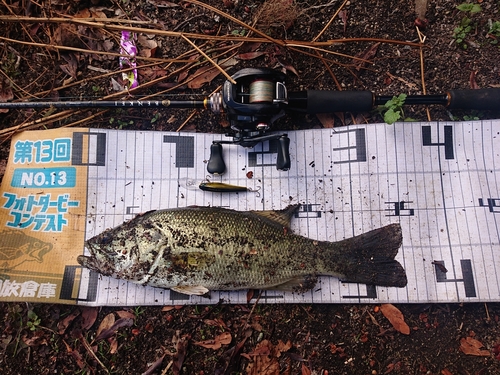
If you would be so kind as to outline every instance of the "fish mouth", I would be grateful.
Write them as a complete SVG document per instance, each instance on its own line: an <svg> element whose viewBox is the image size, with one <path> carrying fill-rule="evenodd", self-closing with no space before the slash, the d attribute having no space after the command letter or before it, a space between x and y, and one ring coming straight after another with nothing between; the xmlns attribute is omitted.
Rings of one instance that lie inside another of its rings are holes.
<svg viewBox="0 0 500 375"><path fill-rule="evenodd" d="M94 256L90 256L79 255L77 258L77 261L81 266L94 270L98 271L97 270L96 260Z"/></svg>
<svg viewBox="0 0 500 375"><path fill-rule="evenodd" d="M96 256L96 252L93 246L93 245L86 241L85 243L85 247L89 250L90 254L90 256L80 255L77 257L77 262L83 267L98 271L98 266Z"/></svg>

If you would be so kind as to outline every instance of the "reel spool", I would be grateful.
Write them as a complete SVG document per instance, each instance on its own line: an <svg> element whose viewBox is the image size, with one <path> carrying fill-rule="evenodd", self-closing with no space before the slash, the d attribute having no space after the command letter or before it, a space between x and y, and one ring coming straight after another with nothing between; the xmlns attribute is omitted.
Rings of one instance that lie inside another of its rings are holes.
<svg viewBox="0 0 500 375"><path fill-rule="evenodd" d="M272 103L274 98L274 82L269 80L259 79L255 79L249 86L250 91L249 96L249 103Z"/></svg>
<svg viewBox="0 0 500 375"><path fill-rule="evenodd" d="M272 69L260 68L249 68L241 70L231 77L236 81L236 84L226 81L223 87L222 94L222 101L223 107L228 116L232 129L238 132L244 131L249 132L267 130L276 120L285 115L285 108L288 103L287 92L284 82L285 80L285 75Z"/></svg>

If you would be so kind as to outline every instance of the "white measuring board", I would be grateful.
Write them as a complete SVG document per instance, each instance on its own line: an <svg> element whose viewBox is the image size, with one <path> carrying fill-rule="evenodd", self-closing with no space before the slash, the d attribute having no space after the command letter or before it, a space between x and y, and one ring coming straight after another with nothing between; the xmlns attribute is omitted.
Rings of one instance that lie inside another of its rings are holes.
<svg viewBox="0 0 500 375"><path fill-rule="evenodd" d="M290 139L291 169L286 172L276 170L274 146L267 141L251 149L230 145L222 146L227 169L222 177L208 176L211 180L258 189L258 193L215 193L198 190L197 185L207 178L206 165L212 140L226 138L220 135L89 129L89 155L100 155L101 163L88 167L86 239L115 226L143 211L193 205L226 207L238 210L258 210L281 209L290 204L303 204L291 223L293 232L315 239L334 241L349 237L395 222L401 223L403 233L403 244L396 258L406 270L408 281L407 288L390 288L344 283L335 278L322 277L315 288L305 293L262 292L262 303L411 303L500 301L500 134L500 120L494 121L375 124L328 129L295 131L287 132ZM138 286L131 283L91 274L88 270L82 270L77 303L91 305L165 305L217 303L221 298L227 303L247 303L247 292L211 292L211 298L188 296L162 289Z"/></svg>

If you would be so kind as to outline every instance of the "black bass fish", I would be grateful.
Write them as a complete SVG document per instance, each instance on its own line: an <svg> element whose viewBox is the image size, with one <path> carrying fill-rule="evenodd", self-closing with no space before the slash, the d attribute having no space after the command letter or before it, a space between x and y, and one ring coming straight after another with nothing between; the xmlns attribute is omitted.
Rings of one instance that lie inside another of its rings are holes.
<svg viewBox="0 0 500 375"><path fill-rule="evenodd" d="M291 291L302 291L313 288L319 274L338 277L345 281L392 287L404 287L407 283L406 273L401 265L394 259L403 241L400 224L393 224L338 242L319 241L293 234L289 229L290 221L299 204L279 211L254 211L242 212L229 209L210 207L193 207L159 210L148 212L90 239L85 243L91 256L78 256L78 262L83 266L104 275L130 281L139 284L171 289L186 294L202 295L211 290L265 289Z"/></svg>

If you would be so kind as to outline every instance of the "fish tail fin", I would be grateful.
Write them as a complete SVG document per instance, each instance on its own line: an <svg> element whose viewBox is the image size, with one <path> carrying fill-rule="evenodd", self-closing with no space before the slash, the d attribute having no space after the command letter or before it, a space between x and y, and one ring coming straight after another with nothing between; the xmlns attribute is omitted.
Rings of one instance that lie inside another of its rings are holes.
<svg viewBox="0 0 500 375"><path fill-rule="evenodd" d="M338 243L340 246L340 254L326 261L330 264L324 264L329 269L337 270L340 275L342 280L346 282L354 282L366 284L393 287L405 287L407 284L407 277L405 271L400 263L394 259L402 243L402 232L399 224L391 224L380 228L376 229L349 239L344 240ZM339 250L337 246L336 253L337 255Z"/></svg>

